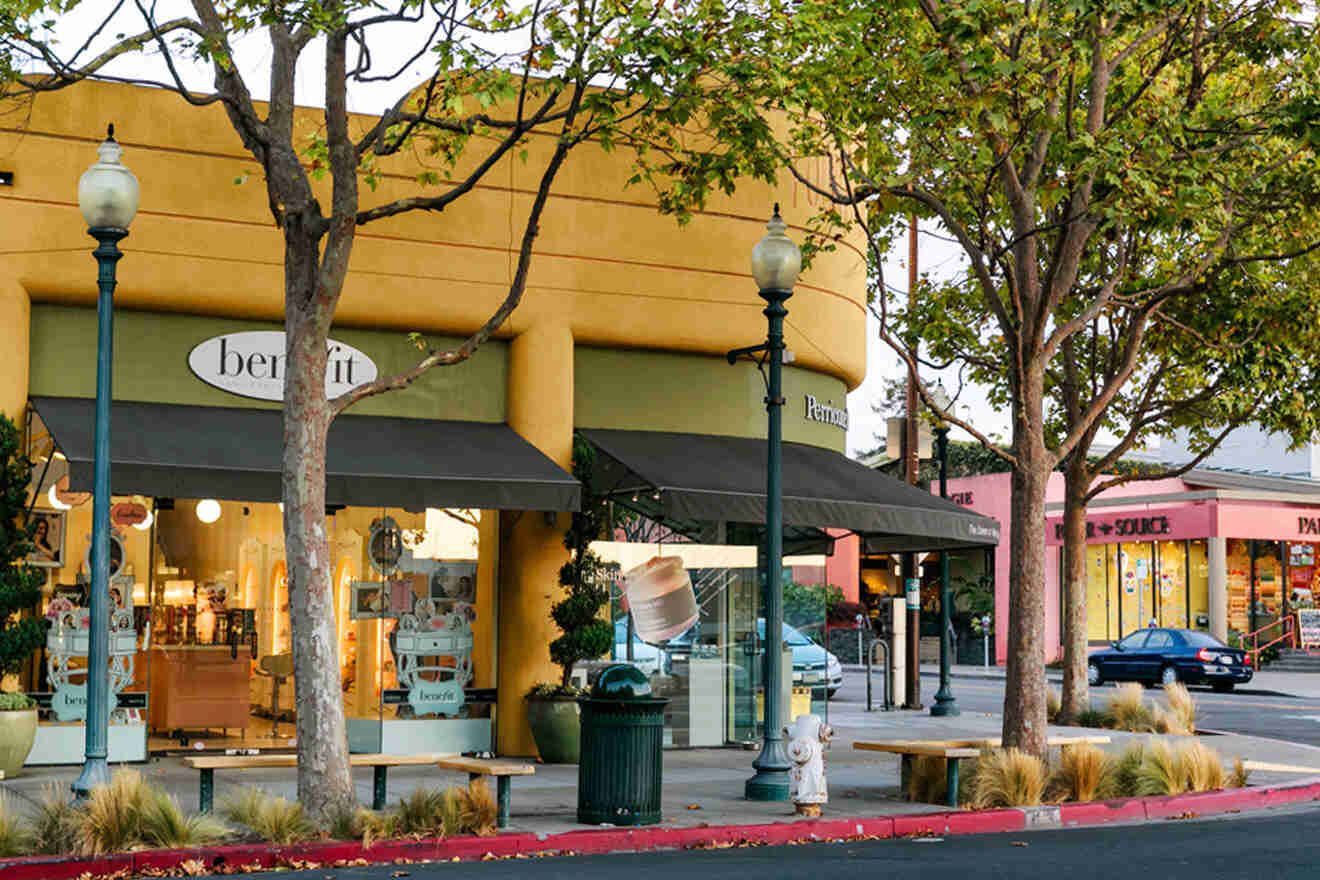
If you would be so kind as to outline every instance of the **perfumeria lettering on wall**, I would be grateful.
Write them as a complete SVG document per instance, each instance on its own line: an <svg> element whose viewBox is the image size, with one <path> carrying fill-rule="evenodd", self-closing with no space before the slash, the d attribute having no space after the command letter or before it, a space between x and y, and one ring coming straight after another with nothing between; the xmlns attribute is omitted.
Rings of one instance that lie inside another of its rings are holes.
<svg viewBox="0 0 1320 880"><path fill-rule="evenodd" d="M820 422L838 427L846 430L848 426L848 414L846 409L837 408L832 405L832 400L822 404L812 395L808 393L805 397L805 417L809 420Z"/></svg>
<svg viewBox="0 0 1320 880"><path fill-rule="evenodd" d="M1102 522L1086 521L1086 536L1088 540L1095 538L1098 534L1105 538L1112 537L1144 536L1151 535L1167 535L1170 531L1170 523L1167 516L1153 516L1149 517L1126 517ZM1064 536L1064 526L1061 522L1054 525L1055 538L1061 540Z"/></svg>

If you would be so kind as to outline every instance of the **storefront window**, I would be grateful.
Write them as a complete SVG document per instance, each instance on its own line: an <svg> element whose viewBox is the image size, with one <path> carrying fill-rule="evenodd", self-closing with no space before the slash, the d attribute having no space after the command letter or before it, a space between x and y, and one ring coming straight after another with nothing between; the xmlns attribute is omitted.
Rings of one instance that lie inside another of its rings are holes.
<svg viewBox="0 0 1320 880"><path fill-rule="evenodd" d="M635 635L629 652L627 616L615 601L613 660L636 664L652 680L655 691L671 699L665 714L664 745L674 747L712 746L757 741L763 704L761 666L765 640L758 621L759 595L755 547L676 543L663 545L600 541L592 546L604 561L617 564L623 573L657 555L681 557L692 583L699 611L696 625L659 646L646 643ZM800 646L795 649L794 683L809 687L808 675L825 681L825 651L804 635L799 638L811 644L820 657L807 657L813 648Z"/></svg>
<svg viewBox="0 0 1320 880"><path fill-rule="evenodd" d="M1119 620L1121 630L1125 633L1146 625L1158 612L1153 584L1154 580L1154 551L1152 543L1142 542L1138 543L1124 543L1117 546L1120 615Z"/></svg>
<svg viewBox="0 0 1320 880"><path fill-rule="evenodd" d="M1227 543L1228 569L1229 628L1246 633L1266 626L1277 620L1282 611L1284 592L1283 564L1279 542L1241 539L1229 539ZM1253 555L1255 578L1252 582Z"/></svg>
<svg viewBox="0 0 1320 880"><path fill-rule="evenodd" d="M1157 609L1157 618L1161 626L1180 628L1190 627L1186 549L1183 541L1161 541L1155 543L1157 564L1155 605Z"/></svg>
<svg viewBox="0 0 1320 880"><path fill-rule="evenodd" d="M1102 641L1113 640L1119 636L1117 598L1113 593L1114 582L1112 567L1111 548L1108 544L1087 546L1086 559L1088 626L1088 639Z"/></svg>
<svg viewBox="0 0 1320 880"><path fill-rule="evenodd" d="M1312 607L1314 602L1314 583L1316 576L1316 544L1309 542L1295 542L1287 544L1288 564L1288 608Z"/></svg>
<svg viewBox="0 0 1320 880"><path fill-rule="evenodd" d="M1191 617L1191 628L1208 631L1210 622L1209 599L1209 583L1208 544L1207 539L1187 540L1187 560L1189 604L1189 613Z"/></svg>

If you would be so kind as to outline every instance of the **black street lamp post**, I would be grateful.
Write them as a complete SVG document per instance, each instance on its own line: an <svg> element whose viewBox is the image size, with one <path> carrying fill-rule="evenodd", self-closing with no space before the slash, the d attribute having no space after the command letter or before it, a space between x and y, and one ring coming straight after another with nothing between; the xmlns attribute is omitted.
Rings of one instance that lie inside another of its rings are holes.
<svg viewBox="0 0 1320 880"><path fill-rule="evenodd" d="M786 234L777 203L765 235L754 247L750 266L760 294L767 304L763 312L768 320L767 343L729 352L728 359L733 364L740 356L763 352L768 367L766 404L768 415L767 447L765 632L764 699L764 732L762 750L753 764L756 774L745 782L745 798L758 801L788 801L788 772L790 765L783 738L784 723L782 649L783 613L782 579L783 537L782 494L782 367L784 359L783 325L787 312L786 305L801 267L801 251Z"/></svg>
<svg viewBox="0 0 1320 880"><path fill-rule="evenodd" d="M99 242L93 254L98 264L98 331L94 450L94 484L90 588L85 761L80 775L71 786L76 796L84 799L94 786L108 782L109 660L109 599L110 413L113 352L113 294L116 284L116 265L122 254L116 244L128 235L128 228L138 208L139 186L135 175L119 161L123 151L115 139L110 125L106 139L98 148L99 160L80 177L78 199L90 235Z"/></svg>
<svg viewBox="0 0 1320 880"><path fill-rule="evenodd" d="M950 643L951 617L951 602L949 564L949 555L947 551L940 551L940 685L931 709L932 716L956 716L961 713L952 694L950 670L952 647ZM952 402L940 382L931 394L940 411L936 413L936 424L933 430L939 464L939 489L941 498L947 498L948 442L949 426L944 416Z"/></svg>

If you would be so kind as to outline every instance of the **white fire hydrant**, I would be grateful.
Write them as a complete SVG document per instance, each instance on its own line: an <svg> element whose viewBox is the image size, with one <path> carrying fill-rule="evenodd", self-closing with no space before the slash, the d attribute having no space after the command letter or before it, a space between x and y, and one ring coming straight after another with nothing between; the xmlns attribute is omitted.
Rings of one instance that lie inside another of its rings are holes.
<svg viewBox="0 0 1320 880"><path fill-rule="evenodd" d="M828 799L823 753L823 747L833 737L833 730L814 714L798 715L791 727L784 727L784 733L788 742L787 753L793 764L789 771L790 794L795 806L795 814L806 816L820 816L822 806Z"/></svg>

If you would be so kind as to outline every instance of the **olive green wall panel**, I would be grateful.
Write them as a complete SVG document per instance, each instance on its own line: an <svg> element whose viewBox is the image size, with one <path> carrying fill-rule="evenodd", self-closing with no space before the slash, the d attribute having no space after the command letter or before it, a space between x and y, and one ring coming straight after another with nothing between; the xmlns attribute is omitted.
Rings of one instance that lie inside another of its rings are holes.
<svg viewBox="0 0 1320 880"><path fill-rule="evenodd" d="M279 324L150 312L116 311L115 320L113 396L118 400L254 408L279 408L279 403L238 396L214 387L197 378L188 367L188 354L198 343L213 337L241 331L282 329ZM467 363L432 369L408 388L364 400L348 410L353 414L495 422L506 421L507 343L490 340ZM96 362L96 311L91 309L34 303L31 316L30 395L94 398ZM334 328L330 337L359 349L373 359L382 377L414 365L420 354L403 333ZM446 340L433 338L430 342L444 344Z"/></svg>
<svg viewBox="0 0 1320 880"><path fill-rule="evenodd" d="M748 437L764 437L766 432L765 385L755 365L744 361L732 366L723 358L691 354L579 347L575 350L575 425L585 427L685 432ZM813 395L818 403L846 410L846 389L842 381L817 372L789 366L784 369L783 439L844 451L846 430L806 418L806 395Z"/></svg>

